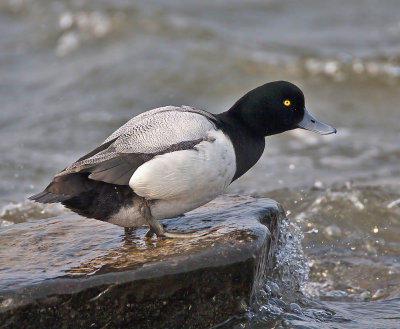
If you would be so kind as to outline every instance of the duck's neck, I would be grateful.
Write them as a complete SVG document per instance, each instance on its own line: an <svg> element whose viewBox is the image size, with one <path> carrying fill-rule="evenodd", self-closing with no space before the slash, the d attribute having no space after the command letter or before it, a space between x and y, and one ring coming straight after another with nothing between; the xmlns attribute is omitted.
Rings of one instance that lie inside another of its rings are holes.
<svg viewBox="0 0 400 329"><path fill-rule="evenodd" d="M220 127L230 138L234 147L236 158L236 173L232 180L235 180L241 176L254 166L261 156L264 150L265 144L265 137L255 134L242 123L240 119L236 117L232 111L228 111L223 113L216 115L221 124Z"/></svg>

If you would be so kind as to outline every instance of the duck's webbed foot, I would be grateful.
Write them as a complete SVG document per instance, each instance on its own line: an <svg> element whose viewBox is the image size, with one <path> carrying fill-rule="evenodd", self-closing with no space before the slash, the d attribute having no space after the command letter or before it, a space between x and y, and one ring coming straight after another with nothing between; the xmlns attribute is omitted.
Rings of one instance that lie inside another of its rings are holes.
<svg viewBox="0 0 400 329"><path fill-rule="evenodd" d="M200 233L194 233L192 232L196 232L199 230L195 230L177 231L164 231L165 237L172 238L195 238L205 236L216 231L222 227L215 227L207 231Z"/></svg>
<svg viewBox="0 0 400 329"><path fill-rule="evenodd" d="M133 227L124 227L125 236L130 236L135 232L135 228Z"/></svg>
<svg viewBox="0 0 400 329"><path fill-rule="evenodd" d="M209 234L219 229L221 227L216 227L208 231L200 233L193 233L198 230L190 230L177 232L177 231L173 232L169 232L164 230L163 226L156 220L152 216L150 207L151 205L151 201L147 200L143 198L143 199L139 207L139 211L148 224L149 228L145 235L146 238L151 238L155 233L157 237L172 238L195 238L204 236Z"/></svg>
<svg viewBox="0 0 400 329"><path fill-rule="evenodd" d="M145 234L145 238L150 238L156 233L151 229L149 229Z"/></svg>

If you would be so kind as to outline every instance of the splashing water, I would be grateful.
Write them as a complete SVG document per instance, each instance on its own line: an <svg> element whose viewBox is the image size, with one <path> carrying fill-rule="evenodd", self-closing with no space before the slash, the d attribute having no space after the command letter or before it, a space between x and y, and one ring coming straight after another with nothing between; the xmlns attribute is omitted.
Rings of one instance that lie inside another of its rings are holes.
<svg viewBox="0 0 400 329"><path fill-rule="evenodd" d="M277 237L277 244L270 248L264 248L264 252L260 257L261 261L257 269L255 281L251 298L251 303L246 321L241 323L241 328L256 328L260 326L270 325L283 317L300 317L304 316L301 308L297 303L299 299L303 297L300 291L301 286L307 281L309 270L309 266L303 252L301 242L304 237L299 227L287 218L283 220L275 233Z"/></svg>

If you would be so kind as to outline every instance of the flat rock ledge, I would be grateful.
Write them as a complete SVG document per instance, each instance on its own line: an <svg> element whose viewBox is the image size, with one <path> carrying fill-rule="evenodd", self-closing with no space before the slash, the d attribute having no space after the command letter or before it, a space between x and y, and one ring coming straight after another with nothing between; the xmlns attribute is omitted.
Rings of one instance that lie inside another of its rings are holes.
<svg viewBox="0 0 400 329"><path fill-rule="evenodd" d="M69 214L49 219L32 221L0 228L0 328L206 328L220 324L231 317L243 314L250 302L253 288L260 275L259 271L265 271L265 258L273 252L278 236L279 223L285 216L282 207L273 200L234 196L223 196L183 216L163 221L168 230L208 230L215 227L220 229L205 236L191 239L144 239L146 228L140 228L131 232L125 232L123 228L114 225Z"/></svg>

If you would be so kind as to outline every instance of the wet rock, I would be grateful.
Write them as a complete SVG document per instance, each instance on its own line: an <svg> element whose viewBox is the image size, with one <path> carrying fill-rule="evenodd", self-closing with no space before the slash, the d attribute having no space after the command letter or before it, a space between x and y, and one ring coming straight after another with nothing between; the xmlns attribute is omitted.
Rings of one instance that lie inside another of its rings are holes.
<svg viewBox="0 0 400 329"><path fill-rule="evenodd" d="M280 221L285 215L281 207L273 200L231 196L224 196L184 216L163 221L168 230L207 229L220 226L219 230L202 237L190 239L143 239L146 227L130 232L114 225L69 214L53 218L17 224L0 229L0 328L76 328L80 327L103 328L203 328L220 323L232 316L243 313L251 298L251 292L261 271L272 264L264 258L272 256L275 245Z"/></svg>

